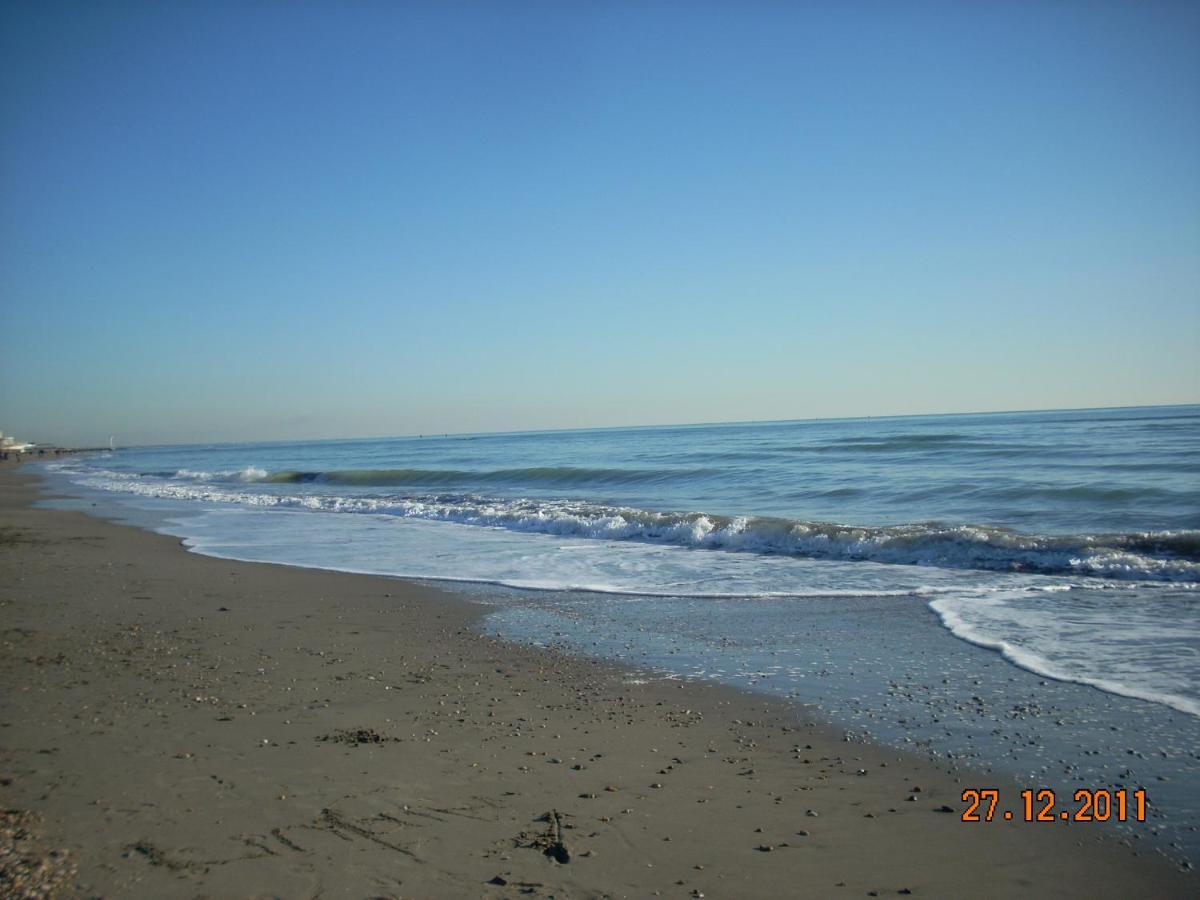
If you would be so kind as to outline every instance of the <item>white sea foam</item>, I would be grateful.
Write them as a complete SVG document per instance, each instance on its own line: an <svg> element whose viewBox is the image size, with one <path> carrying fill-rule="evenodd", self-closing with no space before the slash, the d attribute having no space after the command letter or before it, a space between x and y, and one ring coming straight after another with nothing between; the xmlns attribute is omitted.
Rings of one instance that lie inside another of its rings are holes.
<svg viewBox="0 0 1200 900"><path fill-rule="evenodd" d="M1037 607L1026 592L977 593L969 591L934 598L928 605L954 635L971 643L997 651L1020 668L1054 679L1089 685L1117 695L1159 703L1200 718L1200 686L1194 682L1194 658L1200 642L1200 625L1193 617L1190 624L1149 602L1128 608L1112 602L1092 608L1082 603ZM1107 633L1120 635L1120 642L1112 646L1095 636Z"/></svg>
<svg viewBox="0 0 1200 900"><path fill-rule="evenodd" d="M173 479L188 482L201 482L208 483L235 482L250 483L262 481L268 476L267 470L257 467L252 466L239 470L231 470L216 472L183 468L176 471L169 477ZM143 478L154 476L136 476ZM124 473L109 473L115 475Z"/></svg>
<svg viewBox="0 0 1200 900"><path fill-rule="evenodd" d="M500 586L539 591L580 592L621 596L629 599L686 598L721 601L892 598L926 598L976 583L976 576L905 569L898 575L885 566L715 553L697 554L673 545L615 543L575 538L565 543L557 537L413 519L308 516L298 511L225 509L188 519L171 533L186 534L185 545L198 552L241 560L284 562L359 573ZM1001 587L1015 588L1013 576L988 575ZM1024 575L1018 581L1037 581Z"/></svg>
<svg viewBox="0 0 1200 900"><path fill-rule="evenodd" d="M191 481L210 481L215 477L213 473L206 471L199 471L184 468L176 471L172 477L182 480Z"/></svg>

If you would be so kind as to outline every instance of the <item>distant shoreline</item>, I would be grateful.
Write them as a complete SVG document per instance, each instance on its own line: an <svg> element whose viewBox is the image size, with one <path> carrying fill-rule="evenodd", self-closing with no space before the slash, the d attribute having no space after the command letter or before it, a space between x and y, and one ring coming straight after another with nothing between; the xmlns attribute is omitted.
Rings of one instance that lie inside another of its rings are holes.
<svg viewBox="0 0 1200 900"><path fill-rule="evenodd" d="M20 451L10 450L0 450L0 465L13 465L28 462L34 462L45 461L50 458L96 452L103 449L107 452L107 448L68 448L47 446L29 450Z"/></svg>

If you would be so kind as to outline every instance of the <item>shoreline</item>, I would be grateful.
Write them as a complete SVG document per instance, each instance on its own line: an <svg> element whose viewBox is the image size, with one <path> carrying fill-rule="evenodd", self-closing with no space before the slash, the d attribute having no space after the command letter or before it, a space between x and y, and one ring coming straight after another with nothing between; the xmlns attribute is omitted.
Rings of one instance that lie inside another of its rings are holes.
<svg viewBox="0 0 1200 900"><path fill-rule="evenodd" d="M1155 852L1136 853L1104 826L960 822L962 787L999 787L1014 800L1017 786L877 745L845 742L840 731L796 704L719 685L661 679L632 684L628 668L503 641L474 630L484 609L452 593L391 578L222 559L187 552L176 539L79 513L29 507L40 496L33 475L0 468L4 696L0 710L0 794L6 806L38 815L48 845L68 849L82 896L612 896L862 896L869 893L952 896L987 888L990 896L1189 896L1198 882Z"/></svg>

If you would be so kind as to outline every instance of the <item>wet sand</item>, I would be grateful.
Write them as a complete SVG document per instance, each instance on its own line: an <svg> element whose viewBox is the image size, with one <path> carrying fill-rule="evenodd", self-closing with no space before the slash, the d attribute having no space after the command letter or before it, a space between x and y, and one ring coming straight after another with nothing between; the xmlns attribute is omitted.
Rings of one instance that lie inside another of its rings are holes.
<svg viewBox="0 0 1200 900"><path fill-rule="evenodd" d="M1152 852L1135 853L1104 826L960 821L963 787L996 786L1015 798L1017 787L856 741L792 704L717 686L661 680L637 684L620 668L501 641L473 630L481 609L458 596L392 579L232 562L189 554L173 539L76 513L29 508L38 495L32 477L7 465L0 470L0 798L22 825L0 836L0 892L15 848L63 884L63 896L152 897L637 897L1024 896L1196 896L1200 882Z"/></svg>

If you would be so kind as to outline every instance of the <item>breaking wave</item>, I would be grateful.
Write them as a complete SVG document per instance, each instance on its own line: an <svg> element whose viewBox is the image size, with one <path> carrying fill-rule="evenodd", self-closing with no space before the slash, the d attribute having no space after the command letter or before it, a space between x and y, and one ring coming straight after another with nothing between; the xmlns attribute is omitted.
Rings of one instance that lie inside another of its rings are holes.
<svg viewBox="0 0 1200 900"><path fill-rule="evenodd" d="M461 474L456 470L397 469L267 473L250 469L202 479L176 472L168 478L95 471L81 479L87 486L145 496L257 506L387 515L517 531L615 541L636 541L772 555L969 569L1188 583L1200 583L1200 530L1068 535L1027 534L1000 527L926 522L886 526L859 526L762 516L731 516L657 511L574 500L498 498L457 492L363 496L277 493L266 488L312 483L361 486L452 486ZM579 483L579 479L659 477L644 470L539 468L497 470L491 473L468 473L473 484L492 477L498 482L541 478L543 483Z"/></svg>

